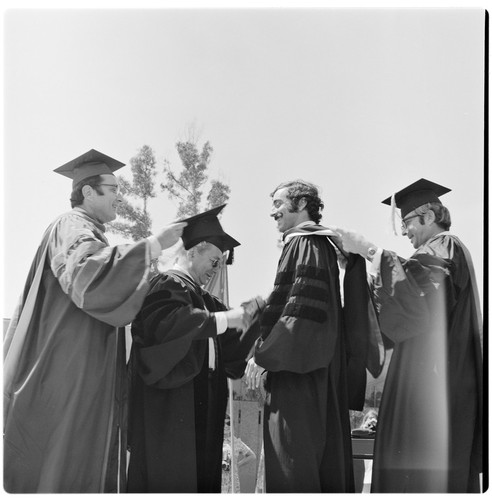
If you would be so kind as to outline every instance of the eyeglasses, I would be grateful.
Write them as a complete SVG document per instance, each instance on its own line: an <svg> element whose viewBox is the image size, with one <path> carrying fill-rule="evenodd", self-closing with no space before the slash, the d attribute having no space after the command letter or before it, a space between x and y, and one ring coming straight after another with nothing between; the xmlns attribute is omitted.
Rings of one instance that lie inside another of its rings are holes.
<svg viewBox="0 0 492 500"><path fill-rule="evenodd" d="M407 222L414 218L421 216L418 214L414 215L406 218L403 218L401 221L401 228L402 230L406 230L407 228Z"/></svg>
<svg viewBox="0 0 492 500"><path fill-rule="evenodd" d="M101 183L97 185L100 186L105 186L115 188L111 190L111 191L117 195L119 194L120 190L118 185L105 183Z"/></svg>
<svg viewBox="0 0 492 500"><path fill-rule="evenodd" d="M212 268L217 269L215 268L221 267L221 263L222 259L218 258L219 259L210 259L210 260L212 263Z"/></svg>

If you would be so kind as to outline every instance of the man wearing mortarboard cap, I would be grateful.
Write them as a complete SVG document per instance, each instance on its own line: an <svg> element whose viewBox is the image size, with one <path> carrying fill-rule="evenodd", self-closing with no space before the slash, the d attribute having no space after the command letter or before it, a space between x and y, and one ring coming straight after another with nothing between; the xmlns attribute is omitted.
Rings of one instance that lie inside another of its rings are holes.
<svg viewBox="0 0 492 500"><path fill-rule="evenodd" d="M128 493L221 493L223 431L227 399L227 378L240 378L246 366L246 358L259 334L256 322L249 328L261 309L263 300L257 298L229 311L225 304L205 289L226 260L226 254L240 244L224 231L217 217L223 205L186 219L187 225L182 234L183 246L173 268L153 278L150 289L140 312L132 324L133 347L129 363L131 376Z"/></svg>
<svg viewBox="0 0 492 500"><path fill-rule="evenodd" d="M382 202L400 208L402 234L407 236L416 250L409 259L403 259L393 252L376 247L359 234L332 227L339 233L344 249L361 255L371 262L374 296L379 308L379 320L386 347L394 349L384 386L376 435L371 492L450 492L454 493L479 492L479 474L482 470L482 375L482 322L477 288L472 261L467 249L457 237L449 232L451 221L449 211L438 198L451 190L425 179L421 179Z"/></svg>
<svg viewBox="0 0 492 500"><path fill-rule="evenodd" d="M126 434L125 399L125 343L123 327L130 323L139 310L149 286L151 260L178 240L185 223L175 223L165 227L157 234L133 244L110 246L104 232L104 224L116 218L116 206L120 201L117 182L113 173L125 164L95 150L91 150L54 171L72 179L71 211L59 216L46 230L28 275L23 294L9 326L4 343L4 488L11 493L70 493L116 492L125 487Z"/></svg>

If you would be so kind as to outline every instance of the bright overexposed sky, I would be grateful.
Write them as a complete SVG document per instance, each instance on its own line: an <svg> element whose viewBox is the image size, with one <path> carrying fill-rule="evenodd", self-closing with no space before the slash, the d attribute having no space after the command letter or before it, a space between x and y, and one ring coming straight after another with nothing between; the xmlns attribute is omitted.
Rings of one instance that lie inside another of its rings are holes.
<svg viewBox="0 0 492 500"><path fill-rule="evenodd" d="M453 190L441 199L452 213L452 230L468 246L475 264L480 290L483 286L484 234L484 37L485 11L480 8L280 8L200 8L60 9L13 9L4 11L4 205L3 263L4 267L4 317L10 317L45 227L59 214L69 209L70 181L52 170L93 147L127 164L144 144L153 147L160 170L166 158L177 173L181 166L174 146L192 122L200 131L200 145L209 140L214 150L209 172L231 186L231 197L221 220L225 230L242 243L229 270L230 300L232 307L257 294L267 295L272 287L280 251L277 245L278 233L270 216L270 192L282 181L301 178L319 185L325 206L322 222L358 230L372 241L407 258L414 250L407 238L390 234L390 209L380 201L423 176ZM162 192L150 204L155 228L175 219L176 208ZM130 179L130 165L118 172ZM110 242L121 242L109 233Z"/></svg>

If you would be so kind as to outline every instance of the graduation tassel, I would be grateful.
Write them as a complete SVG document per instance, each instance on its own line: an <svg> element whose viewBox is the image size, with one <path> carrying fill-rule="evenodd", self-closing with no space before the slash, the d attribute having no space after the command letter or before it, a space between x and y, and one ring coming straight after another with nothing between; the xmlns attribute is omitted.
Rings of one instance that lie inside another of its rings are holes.
<svg viewBox="0 0 492 500"><path fill-rule="evenodd" d="M391 198L391 224L393 233L396 237L398 234L396 228L395 222L396 214L396 208L395 193L394 193Z"/></svg>

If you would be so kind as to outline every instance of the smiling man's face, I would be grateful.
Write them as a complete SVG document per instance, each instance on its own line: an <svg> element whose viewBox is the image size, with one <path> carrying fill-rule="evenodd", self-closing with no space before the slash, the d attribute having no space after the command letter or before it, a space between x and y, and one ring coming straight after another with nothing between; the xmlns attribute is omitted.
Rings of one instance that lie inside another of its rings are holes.
<svg viewBox="0 0 492 500"><path fill-rule="evenodd" d="M190 273L197 283L201 286L205 285L219 269L223 254L221 250L211 243L206 248L195 251L191 262Z"/></svg>
<svg viewBox="0 0 492 500"><path fill-rule="evenodd" d="M402 227L402 235L407 236L411 242L413 247L417 249L431 238L435 233L432 226L429 222L426 217L418 215L414 210L404 217ZM421 223L421 218L424 219L424 224Z"/></svg>
<svg viewBox="0 0 492 500"><path fill-rule="evenodd" d="M301 220L300 212L293 211L292 202L287 198L288 188L282 188L273 193L272 208L270 216L274 218L277 224L278 230L283 233L284 232L299 224Z"/></svg>

